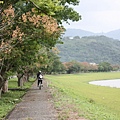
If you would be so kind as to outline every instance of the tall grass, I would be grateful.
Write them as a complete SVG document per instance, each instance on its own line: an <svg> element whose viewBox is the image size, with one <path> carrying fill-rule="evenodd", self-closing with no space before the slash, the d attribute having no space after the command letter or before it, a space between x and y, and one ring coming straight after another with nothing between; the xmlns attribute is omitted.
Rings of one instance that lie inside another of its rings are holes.
<svg viewBox="0 0 120 120"><path fill-rule="evenodd" d="M88 119L93 120L120 120L120 89L116 88L104 87L100 86L92 85L88 83L89 81L98 80L116 79L120 78L120 72L107 72L105 73L84 73L80 74L64 75L54 75L46 76L46 78L50 80L52 82L52 86L53 86L58 89L58 91L62 93L63 95L64 96L69 98L70 99L66 101L71 101L70 104L75 104L79 116L83 116ZM58 96L60 100L61 101L62 101L63 97L60 98L60 96ZM58 103L59 103L59 101L55 102ZM64 99L63 101L65 101Z"/></svg>

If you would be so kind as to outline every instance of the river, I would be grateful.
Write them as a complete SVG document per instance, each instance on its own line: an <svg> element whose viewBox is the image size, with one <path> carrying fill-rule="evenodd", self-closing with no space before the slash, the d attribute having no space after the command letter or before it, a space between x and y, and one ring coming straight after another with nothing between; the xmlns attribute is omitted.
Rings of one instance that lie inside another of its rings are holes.
<svg viewBox="0 0 120 120"><path fill-rule="evenodd" d="M106 80L96 81L92 81L88 83L90 84L102 86L106 86L111 87L120 88L120 79L116 79L112 80Z"/></svg>

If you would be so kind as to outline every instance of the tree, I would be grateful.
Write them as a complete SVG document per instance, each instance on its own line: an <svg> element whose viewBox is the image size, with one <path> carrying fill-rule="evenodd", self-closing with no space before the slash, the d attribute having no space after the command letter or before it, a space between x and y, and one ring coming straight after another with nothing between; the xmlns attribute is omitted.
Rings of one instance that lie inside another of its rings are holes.
<svg viewBox="0 0 120 120"><path fill-rule="evenodd" d="M2 64L1 69L1 82L0 87L2 87L8 76L7 76L7 72L10 70L16 71L14 70L20 71L25 68L25 66L32 64L33 61L34 63L36 59L36 55L35 53L43 46L39 45L42 44L42 45L50 48L56 44L57 39L60 34L61 30L56 23L56 21L52 18L46 15L40 17L39 15L35 14L36 11L32 7L30 11L23 13L22 9L21 12L19 15L15 15L19 13L16 11L18 10L14 11L12 5L9 5L8 8L4 9L2 13L2 20L1 35L3 32L6 33L1 36L2 39L1 44L1 59L0 59ZM52 35L53 36L49 42L45 41ZM2 78L2 76L6 76L5 78ZM51 32L50 30L51 28L52 30ZM42 34L44 31L44 35ZM40 35L38 38L38 34ZM42 28L42 29L39 28L43 27ZM17 25L16 27L14 26ZM29 31L28 29L29 27Z"/></svg>
<svg viewBox="0 0 120 120"><path fill-rule="evenodd" d="M49 72L50 73L63 73L64 71L64 67L61 61L60 62L60 58L55 54L50 54L52 55L51 58L51 62L52 64L48 66ZM52 69L49 69L50 68Z"/></svg>
<svg viewBox="0 0 120 120"><path fill-rule="evenodd" d="M82 69L81 70L85 72L88 72L90 69L90 64L87 62L84 62L80 63L82 67Z"/></svg>
<svg viewBox="0 0 120 120"><path fill-rule="evenodd" d="M81 69L81 66L79 62L75 61L71 61L71 62L64 63L64 65L68 74L75 73L79 73Z"/></svg>
<svg viewBox="0 0 120 120"><path fill-rule="evenodd" d="M107 72L112 70L112 67L110 63L106 62L103 62L98 65L98 70L103 72Z"/></svg>
<svg viewBox="0 0 120 120"><path fill-rule="evenodd" d="M117 71L120 70L120 65L112 65L112 67L113 71Z"/></svg>
<svg viewBox="0 0 120 120"><path fill-rule="evenodd" d="M50 49L60 42L60 38L62 32L63 33L64 29L61 25L62 21L66 21L70 19L74 21L76 20L77 21L80 16L73 9L68 7L66 3L72 4L76 4L79 2L75 0L73 1L68 1L60 2L56 0L55 1L49 0L41 0L43 1L39 0L38 1L34 0L25 0L21 1L13 0L3 0L3 1L0 5L0 16L1 20L0 29L0 66L1 64L0 71L0 89L4 84L8 77L8 75L9 71L13 71L11 72L17 71L20 73L24 73L26 67L30 65L32 65L38 60L39 50L45 47L49 50ZM62 13L65 13L68 12L67 15Z"/></svg>

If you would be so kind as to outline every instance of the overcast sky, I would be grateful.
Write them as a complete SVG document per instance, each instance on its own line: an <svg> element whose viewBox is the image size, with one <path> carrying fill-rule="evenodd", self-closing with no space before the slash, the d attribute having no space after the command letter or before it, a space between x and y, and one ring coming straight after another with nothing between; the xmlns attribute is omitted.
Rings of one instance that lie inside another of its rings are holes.
<svg viewBox="0 0 120 120"><path fill-rule="evenodd" d="M79 12L82 17L82 18L83 19L78 22L70 22L70 25L65 25L65 28L72 28L81 29L97 33L100 32L108 32L113 30L120 29L120 0L80 0L80 2L79 6L75 7L74 9L78 12Z"/></svg>

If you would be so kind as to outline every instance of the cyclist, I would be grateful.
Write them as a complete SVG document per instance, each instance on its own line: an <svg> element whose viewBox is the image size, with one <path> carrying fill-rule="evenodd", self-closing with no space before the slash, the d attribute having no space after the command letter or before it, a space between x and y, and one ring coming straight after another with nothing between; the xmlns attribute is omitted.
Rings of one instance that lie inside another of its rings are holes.
<svg viewBox="0 0 120 120"><path fill-rule="evenodd" d="M43 76L40 70L37 74L37 78L38 82L37 85L39 86L40 81L42 86L43 86L42 82L43 78Z"/></svg>

